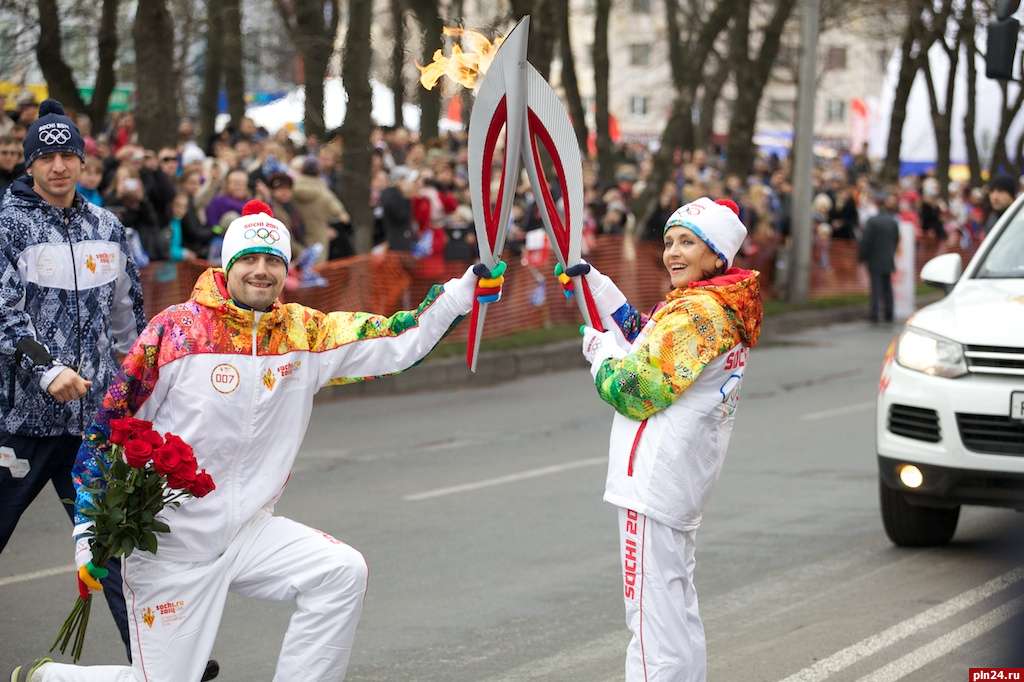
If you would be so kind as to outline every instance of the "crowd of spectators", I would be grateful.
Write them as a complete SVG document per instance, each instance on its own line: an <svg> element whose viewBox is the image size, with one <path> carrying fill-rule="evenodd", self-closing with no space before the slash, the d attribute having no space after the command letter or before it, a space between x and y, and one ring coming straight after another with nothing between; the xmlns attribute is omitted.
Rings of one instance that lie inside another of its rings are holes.
<svg viewBox="0 0 1024 682"><path fill-rule="evenodd" d="M136 236L136 256L142 262L196 258L218 260L222 232L250 197L262 198L291 230L296 258L309 248L308 263L353 255L354 227L339 197L347 177L341 165L342 139L337 134L325 142L296 139L285 129L271 135L246 118L207 141L197 140L194 122L183 118L177 130L177 144L154 150L140 147L131 113L114 114L106 131L93 131L87 116L76 118L86 142L87 158L79 189L88 200L113 211ZM724 156L716 149L674 153L671 177L657 190L657 208L648 215L638 206L652 175L653 157L646 144L632 143L618 146L613 182L600 184L593 160L584 159L584 254L597 234L620 234L629 245L640 239L660 242L665 221L679 205L703 195L735 199L750 236L740 253L750 256L768 244L781 245L789 238L793 214L789 159L759 153L747 178L727 173ZM428 277L450 260L471 260L477 253L467 174L467 140L464 132L423 143L404 128L376 129L372 133L371 197L374 249L408 253L410 265ZM929 175L903 177L898 187L881 188L873 182L872 165L863 151L857 155L838 153L831 159L817 159L814 169L813 227L816 263L827 270L832 240L856 240L867 220L878 212L881 189L899 194L900 218L914 224L918 237L961 248L975 245L1017 194L1017 182L1008 176L992 178L986 190L951 181L944 192L939 180ZM35 104L23 100L0 121L0 193L20 172L21 140L35 115ZM524 172L512 211L508 247L513 258L538 241L526 235L542 227L540 211Z"/></svg>

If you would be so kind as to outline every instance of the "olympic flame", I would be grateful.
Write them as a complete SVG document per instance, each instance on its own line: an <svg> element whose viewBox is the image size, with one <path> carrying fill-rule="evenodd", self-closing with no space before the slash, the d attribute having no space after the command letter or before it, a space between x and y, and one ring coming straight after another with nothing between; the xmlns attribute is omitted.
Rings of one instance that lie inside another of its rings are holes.
<svg viewBox="0 0 1024 682"><path fill-rule="evenodd" d="M451 56L445 56L440 48L433 53L432 62L424 66L416 64L421 74L420 81L423 87L429 90L436 86L443 75L468 89L475 89L481 77L487 72L504 38L498 37L492 42L481 33L470 29L445 26L443 30L443 36L461 39L462 46L458 43L453 44Z"/></svg>

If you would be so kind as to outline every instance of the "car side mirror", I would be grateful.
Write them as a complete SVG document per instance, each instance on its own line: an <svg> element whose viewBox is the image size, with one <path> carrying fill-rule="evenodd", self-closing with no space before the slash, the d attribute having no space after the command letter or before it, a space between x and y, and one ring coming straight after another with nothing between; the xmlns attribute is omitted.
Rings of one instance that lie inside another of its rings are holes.
<svg viewBox="0 0 1024 682"><path fill-rule="evenodd" d="M950 292L962 274L962 259L959 253L948 253L936 257L928 261L923 267L920 274L922 281L929 285L943 289L946 293Z"/></svg>

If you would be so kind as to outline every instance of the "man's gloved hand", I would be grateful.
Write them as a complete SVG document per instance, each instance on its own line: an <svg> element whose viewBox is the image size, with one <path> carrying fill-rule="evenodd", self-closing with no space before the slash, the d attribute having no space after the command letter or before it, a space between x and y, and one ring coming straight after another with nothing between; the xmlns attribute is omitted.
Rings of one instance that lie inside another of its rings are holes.
<svg viewBox="0 0 1024 682"><path fill-rule="evenodd" d="M507 263L499 260L493 269L488 269L484 263L478 263L471 269L478 279L475 292L478 302L482 304L500 301L504 279L504 274L507 268Z"/></svg>
<svg viewBox="0 0 1024 682"><path fill-rule="evenodd" d="M563 289L564 296L568 299L574 295L574 286L572 278L579 276L584 276L590 272L591 266L583 260L565 270L560 262L554 267L554 274L558 279Z"/></svg>

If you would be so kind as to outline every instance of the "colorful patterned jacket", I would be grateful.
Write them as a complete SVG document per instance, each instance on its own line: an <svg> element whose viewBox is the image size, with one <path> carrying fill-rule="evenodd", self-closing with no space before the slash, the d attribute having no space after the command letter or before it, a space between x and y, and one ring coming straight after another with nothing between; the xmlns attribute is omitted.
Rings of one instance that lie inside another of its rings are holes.
<svg viewBox="0 0 1024 682"><path fill-rule="evenodd" d="M609 449L609 465L604 499L614 505L643 513L660 522L682 531L697 528L710 488L720 474L731 434L749 351L757 342L763 314L757 272L733 268L722 276L672 291L648 319L634 309L610 279L593 269L587 277L605 327L617 342L603 343L591 366L599 396L615 409Z"/></svg>
<svg viewBox="0 0 1024 682"><path fill-rule="evenodd" d="M230 301L222 269L210 269L200 276L189 302L170 307L151 320L128 355L82 445L72 474L76 488L76 555L88 548L82 537L90 521L82 512L92 504L91 494L84 489L99 473L94 455L97 449L106 447L111 419L129 416L151 421L158 432L173 432L193 447L200 467L208 470L217 488L204 498L187 500L179 509L164 510L162 517L172 530L159 538L159 557L172 561L201 562L220 555L237 532L261 510L270 511L282 493L310 419L314 394L325 385L349 383L405 370L424 358L449 329L470 310L477 279L472 272L431 289L417 310L399 312L389 317L359 312L322 312L293 303L276 305L265 314L242 309Z"/></svg>
<svg viewBox="0 0 1024 682"><path fill-rule="evenodd" d="M117 367L115 355L127 353L145 324L138 272L130 256L123 226L110 212L88 203L79 193L70 209L54 207L35 193L27 176L16 180L7 190L0 213L0 398L4 402L0 432L32 436L79 434L90 422ZM83 378L92 381L92 387L83 399L60 404L44 388L62 369L48 361L35 363L17 347L28 337L45 347L55 363L76 369Z"/></svg>

